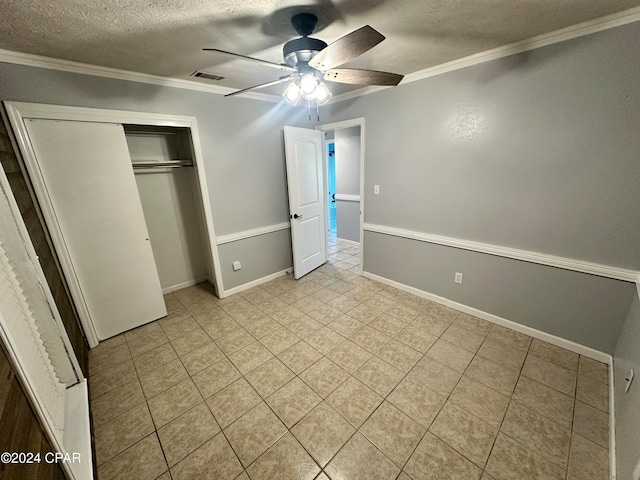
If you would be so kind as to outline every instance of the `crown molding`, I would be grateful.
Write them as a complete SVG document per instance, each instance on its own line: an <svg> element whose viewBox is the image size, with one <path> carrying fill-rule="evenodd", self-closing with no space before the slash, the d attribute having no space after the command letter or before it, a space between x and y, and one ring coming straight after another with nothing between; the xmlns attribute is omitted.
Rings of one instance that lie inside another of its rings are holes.
<svg viewBox="0 0 640 480"><path fill-rule="evenodd" d="M524 40L475 54L431 67L406 75L399 85L403 85L428 78L482 63L569 40L632 23L640 21L640 6L630 9L551 32L543 34ZM336 103L383 90L391 87L365 87L332 98L330 103Z"/></svg>
<svg viewBox="0 0 640 480"><path fill-rule="evenodd" d="M456 70L583 36L635 22L640 20L640 6L620 12L540 35L525 40L475 54L428 68L406 75L400 85L406 84ZM0 62L22 65L143 83L225 95L236 90L231 88L205 84L189 80L166 77L59 59L0 49ZM336 103L384 90L391 87L368 86L333 97L329 103ZM282 100L280 96L253 92L240 95L246 98L277 103Z"/></svg>
<svg viewBox="0 0 640 480"><path fill-rule="evenodd" d="M223 95L236 91L238 89L205 84L189 80L166 77L118 69L31 54L0 49L0 62L55 70L67 72L135 82L183 89ZM244 97L259 100L273 102L279 102L281 97L253 92L241 95Z"/></svg>

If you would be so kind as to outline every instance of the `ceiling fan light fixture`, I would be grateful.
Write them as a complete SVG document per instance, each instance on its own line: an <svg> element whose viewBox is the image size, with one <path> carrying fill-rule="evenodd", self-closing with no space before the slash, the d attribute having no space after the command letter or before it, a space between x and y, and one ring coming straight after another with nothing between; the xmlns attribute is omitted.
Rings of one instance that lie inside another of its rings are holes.
<svg viewBox="0 0 640 480"><path fill-rule="evenodd" d="M301 97L301 89L294 79L286 88L282 95L286 102L294 106L298 105Z"/></svg>
<svg viewBox="0 0 640 480"><path fill-rule="evenodd" d="M320 82L315 92L316 101L318 106L326 104L331 98L332 94L324 82Z"/></svg>
<svg viewBox="0 0 640 480"><path fill-rule="evenodd" d="M318 81L313 73L304 73L300 79L300 87L303 98L310 100L315 99L315 93L318 86Z"/></svg>

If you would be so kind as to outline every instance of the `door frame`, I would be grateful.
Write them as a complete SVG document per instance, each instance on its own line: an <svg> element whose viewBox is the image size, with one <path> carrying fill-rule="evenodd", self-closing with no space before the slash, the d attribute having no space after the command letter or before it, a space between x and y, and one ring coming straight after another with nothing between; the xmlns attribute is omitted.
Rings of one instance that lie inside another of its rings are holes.
<svg viewBox="0 0 640 480"><path fill-rule="evenodd" d="M338 130L353 127L360 127L360 195L360 214L359 218L360 252L359 257L360 261L359 270L360 275L362 275L364 266L364 210L365 206L364 199L364 178L366 137L365 136L365 117L361 117L353 119L318 125L314 128L325 133L325 131ZM323 152L324 160L324 177L325 191L328 191L328 161L326 157L326 147ZM328 234L325 238L328 253Z"/></svg>
<svg viewBox="0 0 640 480"><path fill-rule="evenodd" d="M38 171L35 153L26 129L25 119L29 118L123 124L145 125L175 127L185 127L190 130L194 156L193 160L203 211L210 263L207 269L213 277L208 279L215 284L218 296L224 296L224 291L211 207L197 125L196 117L163 114L52 105L4 101L4 105L14 138L19 148L16 153L22 168L29 165L33 171ZM46 194L46 187L40 175L30 175L37 202L47 223L47 228L55 244L64 246L64 241L59 227L55 221L55 213ZM98 338L86 306L81 302L74 302L90 348L98 346ZM73 271L71 260L68 252L64 249L55 249L63 271ZM64 275L73 298L82 298L80 286L75 276Z"/></svg>

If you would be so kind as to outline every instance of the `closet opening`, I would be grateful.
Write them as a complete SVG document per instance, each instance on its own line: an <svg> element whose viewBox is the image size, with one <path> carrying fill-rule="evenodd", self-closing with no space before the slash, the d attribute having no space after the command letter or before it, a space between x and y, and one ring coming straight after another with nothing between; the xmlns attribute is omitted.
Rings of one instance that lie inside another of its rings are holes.
<svg viewBox="0 0 640 480"><path fill-rule="evenodd" d="M195 166L193 145L190 128L131 124L123 124L135 178L163 294L215 278L211 269L212 261L210 257L202 200Z"/></svg>

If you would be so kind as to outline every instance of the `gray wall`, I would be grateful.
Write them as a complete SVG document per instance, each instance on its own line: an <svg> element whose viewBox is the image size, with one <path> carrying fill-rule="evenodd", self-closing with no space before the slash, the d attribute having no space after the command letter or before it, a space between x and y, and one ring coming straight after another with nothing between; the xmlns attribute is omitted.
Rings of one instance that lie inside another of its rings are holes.
<svg viewBox="0 0 640 480"><path fill-rule="evenodd" d="M632 302L618 342L615 348L614 355L615 398L616 430L617 478L624 479L631 479L633 470L640 462L640 378L635 378L631 385L629 392L625 393L625 378L633 367L636 377L640 377L640 308L639 291Z"/></svg>
<svg viewBox="0 0 640 480"><path fill-rule="evenodd" d="M637 158L640 117L640 65L640 22L441 75L329 106L327 122L366 117L365 222L505 246L632 269L640 269L640 163ZM474 268L467 252L453 249L441 260L423 243L393 238L373 240L373 235L365 234L364 269L368 271L439 294L580 343L611 353L626 316L616 300L628 305L633 284L565 273L560 283L554 269L535 270L521 268L521 262L494 257L482 258L483 267ZM465 273L464 293L454 289L453 272ZM527 285L528 290L513 292L510 285ZM373 195L373 184L380 184L381 195ZM603 306L597 307L591 298L599 298ZM556 285L553 292L545 285Z"/></svg>
<svg viewBox="0 0 640 480"><path fill-rule="evenodd" d="M360 126L335 130L336 194L360 195L360 165L361 149ZM338 199L336 203L337 227L337 237L356 242L360 242L360 203Z"/></svg>
<svg viewBox="0 0 640 480"><path fill-rule="evenodd" d="M197 119L207 178L216 235L224 235L288 221L288 207L282 133L283 125L310 126L306 110L285 105L239 98L227 98L214 94L83 75L9 64L0 63L0 100L17 101L195 116ZM281 235L282 244L268 243L263 250L277 257L290 255L290 247ZM236 284L237 276L232 276L222 254L223 281L232 286ZM256 240L235 242L235 250L248 250L255 247ZM253 270L248 260L243 266L243 276ZM256 272L263 269L256 266Z"/></svg>

